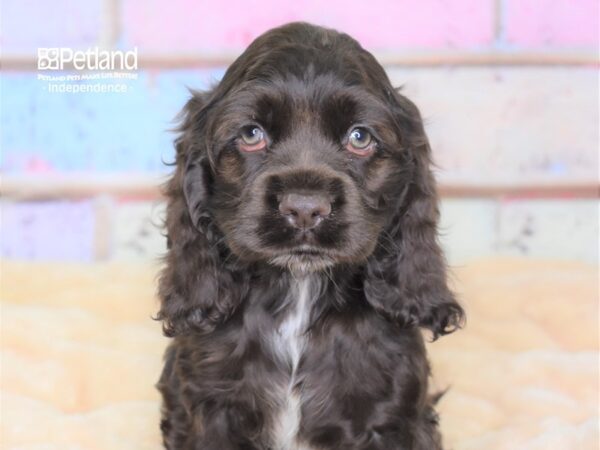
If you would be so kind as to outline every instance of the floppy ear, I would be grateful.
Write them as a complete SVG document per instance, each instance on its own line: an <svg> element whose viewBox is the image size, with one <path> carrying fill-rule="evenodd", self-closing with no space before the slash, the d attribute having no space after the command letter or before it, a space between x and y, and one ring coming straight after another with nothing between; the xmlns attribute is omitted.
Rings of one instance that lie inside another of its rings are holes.
<svg viewBox="0 0 600 450"><path fill-rule="evenodd" d="M169 337L190 331L208 332L224 321L233 313L241 298L244 283L234 271L223 262L227 257L227 250L221 247L222 235L214 223L209 206L212 193L212 170L207 152L208 138L205 133L209 113L202 94L195 93L182 112L182 123L179 136L176 140L176 171L166 186L167 206L166 228L170 246L165 257L166 266L161 273L158 293L162 304L156 319L162 320L164 333Z"/></svg>
<svg viewBox="0 0 600 450"><path fill-rule="evenodd" d="M183 193L191 221L197 230L202 233L207 233L210 223L210 214L207 207L207 202L211 194L212 181L212 171L207 157L191 153L187 158L185 166L182 184L183 186Z"/></svg>
<svg viewBox="0 0 600 450"><path fill-rule="evenodd" d="M437 225L439 216L435 183L430 168L431 153L419 112L414 103L394 92L395 114L398 125L403 132L402 138L404 150L408 156L404 162L409 174L402 195L397 196L393 207L395 212L381 236L379 244L367 264L364 286L367 300L376 310L402 326L419 326L431 330L434 338L452 332L463 324L464 312L447 285L446 263L437 240Z"/></svg>

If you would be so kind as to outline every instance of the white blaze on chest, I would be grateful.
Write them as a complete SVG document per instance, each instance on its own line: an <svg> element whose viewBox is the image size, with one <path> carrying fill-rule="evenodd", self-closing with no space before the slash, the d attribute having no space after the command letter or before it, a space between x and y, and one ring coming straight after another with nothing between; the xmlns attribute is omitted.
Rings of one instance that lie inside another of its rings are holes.
<svg viewBox="0 0 600 450"><path fill-rule="evenodd" d="M275 338L275 344L278 350L279 356L289 361L292 366L292 378L296 370L303 350L306 342L305 333L309 319L311 302L310 295L310 281L307 277L302 279L294 281L291 287L291 292L292 300L286 316L283 321L279 326Z"/></svg>
<svg viewBox="0 0 600 450"><path fill-rule="evenodd" d="M295 377L299 362L306 343L306 329L309 323L310 312L312 304L310 279L307 277L300 280L295 280L292 284L290 291L292 298L285 317L277 329L274 336L274 345L277 356L290 364L292 369L288 384L282 387L279 396L280 410L276 418L274 431L275 449L280 450L293 450L305 448L296 442L296 436L299 428L301 416L301 400L298 392L294 392Z"/></svg>

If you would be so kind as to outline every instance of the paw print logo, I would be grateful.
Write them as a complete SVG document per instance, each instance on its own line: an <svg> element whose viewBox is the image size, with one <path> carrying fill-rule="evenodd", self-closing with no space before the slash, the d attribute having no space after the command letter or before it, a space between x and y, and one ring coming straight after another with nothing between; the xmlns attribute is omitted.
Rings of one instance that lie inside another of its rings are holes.
<svg viewBox="0 0 600 450"><path fill-rule="evenodd" d="M38 70L55 70L59 69L59 48L38 48Z"/></svg>

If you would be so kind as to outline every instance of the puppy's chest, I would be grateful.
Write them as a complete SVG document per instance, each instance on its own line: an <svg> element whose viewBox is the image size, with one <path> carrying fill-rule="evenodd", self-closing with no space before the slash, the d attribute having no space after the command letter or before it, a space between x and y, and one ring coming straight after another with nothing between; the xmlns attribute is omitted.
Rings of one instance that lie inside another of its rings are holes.
<svg viewBox="0 0 600 450"><path fill-rule="evenodd" d="M275 450L299 450L310 449L298 441L297 436L301 420L302 392L297 386L297 373L300 360L309 343L306 331L310 318L310 313L313 302L315 285L308 278L293 282L287 300L289 304L282 320L272 334L271 339L274 356L286 370L281 384L276 387L272 392L276 406L275 416L273 422L272 437Z"/></svg>

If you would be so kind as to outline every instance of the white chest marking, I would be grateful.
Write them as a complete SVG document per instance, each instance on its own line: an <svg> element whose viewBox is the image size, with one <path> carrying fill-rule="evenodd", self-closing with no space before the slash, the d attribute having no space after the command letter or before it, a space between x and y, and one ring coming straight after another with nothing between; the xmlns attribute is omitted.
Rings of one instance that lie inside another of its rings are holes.
<svg viewBox="0 0 600 450"><path fill-rule="evenodd" d="M299 427L301 416L301 399L298 392L294 392L295 377L299 362L306 343L305 331L309 321L310 311L312 303L310 281L308 277L294 282L291 289L292 302L287 316L280 325L274 336L274 344L275 350L279 357L291 364L292 370L288 384L282 388L279 394L281 408L276 419L274 432L275 450L301 450L305 447L295 441Z"/></svg>
<svg viewBox="0 0 600 450"><path fill-rule="evenodd" d="M295 282L290 293L293 297L291 306L287 316L280 325L275 336L276 346L280 357L290 361L292 366L292 379L296 370L303 350L306 342L305 333L309 318L310 310L310 282L308 278L303 279Z"/></svg>

